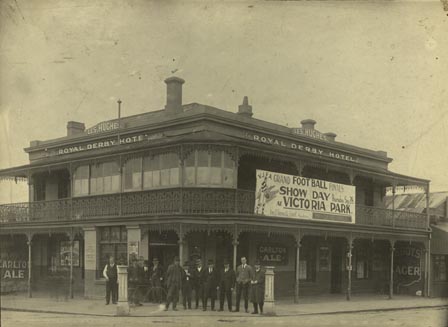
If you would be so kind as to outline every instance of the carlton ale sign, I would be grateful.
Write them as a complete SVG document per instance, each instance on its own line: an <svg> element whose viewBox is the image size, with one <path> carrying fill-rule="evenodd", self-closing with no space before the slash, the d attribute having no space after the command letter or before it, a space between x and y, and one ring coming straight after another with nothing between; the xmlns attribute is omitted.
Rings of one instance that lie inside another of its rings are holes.
<svg viewBox="0 0 448 327"><path fill-rule="evenodd" d="M28 264L26 260L16 259L1 259L0 261L1 279L5 281L8 280L25 279L27 276L27 270Z"/></svg>

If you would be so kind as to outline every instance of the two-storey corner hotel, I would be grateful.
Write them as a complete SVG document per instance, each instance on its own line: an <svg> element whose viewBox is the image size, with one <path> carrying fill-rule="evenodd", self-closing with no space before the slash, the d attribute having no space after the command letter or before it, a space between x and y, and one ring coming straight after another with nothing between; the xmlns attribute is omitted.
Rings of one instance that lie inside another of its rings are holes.
<svg viewBox="0 0 448 327"><path fill-rule="evenodd" d="M383 199L388 188L419 186L429 192L429 181L402 175L387 170L391 160L384 151L374 151L338 142L334 133L322 133L315 129L315 120L303 120L300 127L291 128L256 119L246 96L236 113L196 103L182 104L182 78L167 78L167 101L164 109L102 122L88 129L80 122L67 122L67 136L52 140L34 141L25 150L29 156L29 164L0 171L1 179L27 180L29 187L29 202L0 205L2 277L2 291L19 290L38 292L58 282L77 296L100 297L104 294L103 268L110 255L125 265L131 255L142 256L150 261L157 256L165 268L176 254L182 262L196 258L213 259L219 267L226 258L236 265L244 255L251 264L258 258L264 266L275 266L275 297L288 296L298 298L311 295L337 293L349 297L355 293L396 294L429 294L429 264L430 232L428 215L386 208Z"/></svg>

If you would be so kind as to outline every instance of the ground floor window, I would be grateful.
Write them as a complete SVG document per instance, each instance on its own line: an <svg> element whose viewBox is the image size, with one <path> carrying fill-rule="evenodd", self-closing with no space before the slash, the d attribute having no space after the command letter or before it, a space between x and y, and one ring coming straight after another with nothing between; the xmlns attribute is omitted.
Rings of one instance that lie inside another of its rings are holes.
<svg viewBox="0 0 448 327"><path fill-rule="evenodd" d="M447 275L447 271L448 255L435 255L434 258L434 280L437 281L446 281L448 280Z"/></svg>
<svg viewBox="0 0 448 327"><path fill-rule="evenodd" d="M127 231L125 226L114 226L110 227L103 227L99 229L99 239L100 239L98 248L99 252L99 264L97 272L97 277L101 278L103 269L108 262L110 257L113 256L115 259L116 264L127 264Z"/></svg>

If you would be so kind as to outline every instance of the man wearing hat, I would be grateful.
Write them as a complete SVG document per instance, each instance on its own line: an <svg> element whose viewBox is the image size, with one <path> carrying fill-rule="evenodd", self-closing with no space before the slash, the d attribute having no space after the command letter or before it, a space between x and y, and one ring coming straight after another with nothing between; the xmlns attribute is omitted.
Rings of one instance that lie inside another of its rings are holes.
<svg viewBox="0 0 448 327"><path fill-rule="evenodd" d="M173 264L168 267L166 274L166 285L168 290L167 293L167 299L165 311L167 311L171 302L173 305L173 310L177 312L177 303L179 299L179 292L181 288L182 284L182 280L184 272L180 265L179 257L175 256Z"/></svg>
<svg viewBox="0 0 448 327"><path fill-rule="evenodd" d="M264 296L265 286L265 272L261 268L259 259L257 260L254 266L255 269L252 278L251 282L251 286L250 297L253 304L254 310L252 313L253 314L263 313Z"/></svg>
<svg viewBox="0 0 448 327"><path fill-rule="evenodd" d="M195 292L195 302L196 304L195 308L198 309L199 301L200 298L201 300L203 309L204 307L204 301L203 303L204 295L204 284L205 270L202 264L202 260L197 258L196 263L196 267L192 270L191 275L193 282L193 288Z"/></svg>
<svg viewBox="0 0 448 327"><path fill-rule="evenodd" d="M205 273L204 288L203 311L207 311L207 304L209 297L211 300L211 310L215 312L215 301L217 296L217 292L219 288L219 280L218 273L215 269L213 260L209 259L208 262L208 267Z"/></svg>
<svg viewBox="0 0 448 327"><path fill-rule="evenodd" d="M232 293L234 289L235 285L236 278L234 270L230 268L230 264L228 260L224 260L224 268L221 272L220 277L220 281L219 285L220 289L220 307L219 311L223 311L224 305L224 300L226 297L229 311L230 313L232 310Z"/></svg>
<svg viewBox="0 0 448 327"><path fill-rule="evenodd" d="M190 264L187 260L184 264L184 271L182 283L182 290L183 306L185 310L188 309L186 308L191 309L191 304L192 294L193 284L191 271Z"/></svg>
<svg viewBox="0 0 448 327"><path fill-rule="evenodd" d="M244 299L244 304L246 313L248 313L248 308L249 292L253 271L251 266L247 264L247 259L243 256L241 259L241 265L237 267L236 276L237 289L236 300L236 307L235 312L239 312L241 296L242 294Z"/></svg>
<svg viewBox="0 0 448 327"><path fill-rule="evenodd" d="M163 268L160 266L159 261L157 257L153 257L153 265L150 272L150 282L152 291L151 292L153 296L153 301L157 303L161 303L162 301L162 293L163 287L162 289L163 277Z"/></svg>

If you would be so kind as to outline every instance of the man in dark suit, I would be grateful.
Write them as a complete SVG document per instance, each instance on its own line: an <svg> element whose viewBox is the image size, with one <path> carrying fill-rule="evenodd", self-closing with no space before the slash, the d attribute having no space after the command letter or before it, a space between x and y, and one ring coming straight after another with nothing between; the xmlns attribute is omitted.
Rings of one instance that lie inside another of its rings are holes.
<svg viewBox="0 0 448 327"><path fill-rule="evenodd" d="M254 267L255 269L252 276L251 284L250 297L253 304L254 310L251 314L259 314L257 313L263 314L263 310L265 291L265 272L261 268L260 261L256 260Z"/></svg>
<svg viewBox="0 0 448 327"><path fill-rule="evenodd" d="M177 303L179 299L179 292L182 286L182 280L184 272L180 265L179 257L175 257L173 263L168 267L166 275L166 285L168 290L167 295L167 299L165 311L167 311L171 302L173 305L173 310L177 312Z"/></svg>
<svg viewBox="0 0 448 327"><path fill-rule="evenodd" d="M252 279L253 271L251 266L247 264L246 257L241 257L241 265L237 267L236 276L237 289L236 302L236 307L235 312L239 312L241 296L242 294L244 299L245 312L248 313L248 305L249 295L250 283Z"/></svg>
<svg viewBox="0 0 448 327"><path fill-rule="evenodd" d="M183 268L184 268L184 272L182 286L182 290L183 306L185 310L188 309L186 308L191 309L192 289L193 289L192 272L191 274L192 269L189 262L187 261L186 261Z"/></svg>
<svg viewBox="0 0 448 327"><path fill-rule="evenodd" d="M157 257L153 258L153 265L151 268L150 273L150 277L151 291L153 299L153 302L157 303L161 303L162 301L162 294L163 290L162 286L163 280L163 269L160 265Z"/></svg>
<svg viewBox="0 0 448 327"><path fill-rule="evenodd" d="M203 303L204 295L204 277L205 269L202 264L202 260L197 258L196 263L196 267L192 270L191 275L192 273L193 288L195 292L195 300L196 304L195 308L198 309L199 301L200 298L202 302L202 306L204 309L204 301Z"/></svg>
<svg viewBox="0 0 448 327"><path fill-rule="evenodd" d="M229 311L230 313L232 310L232 293L234 289L235 285L236 277L234 270L230 268L230 264L228 260L224 260L224 268L220 275L220 281L219 285L220 289L220 307L219 311L223 311L224 305L224 300L226 297Z"/></svg>
<svg viewBox="0 0 448 327"><path fill-rule="evenodd" d="M207 311L207 304L209 297L211 300L211 311L215 311L215 302L217 295L217 291L219 288L219 276L217 270L215 269L213 260L208 260L208 267L205 272L204 283L204 288L203 311Z"/></svg>

